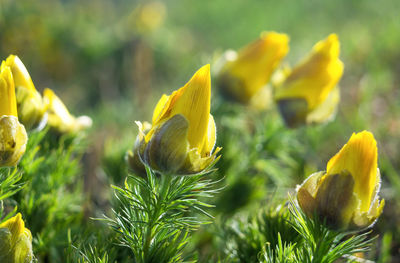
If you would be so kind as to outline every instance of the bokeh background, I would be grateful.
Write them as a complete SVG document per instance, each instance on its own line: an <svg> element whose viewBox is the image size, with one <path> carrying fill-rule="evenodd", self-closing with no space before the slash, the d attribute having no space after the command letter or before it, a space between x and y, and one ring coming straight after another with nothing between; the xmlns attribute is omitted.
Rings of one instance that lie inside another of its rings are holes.
<svg viewBox="0 0 400 263"><path fill-rule="evenodd" d="M191 1L65 0L0 0L0 56L3 60L10 54L17 54L27 67L38 91L48 87L55 90L74 115L90 115L95 123L89 133L89 148L83 160L85 189L88 195L87 216L100 216L109 204L110 183L120 184L126 176L123 158L126 151L133 147L137 130L134 120L150 120L154 104L163 93L169 93L185 84L196 70L205 64L214 62L227 49L238 49L257 38L262 31L277 31L290 35L290 51L284 62L293 65L305 55L315 43L332 33L337 33L341 43L341 58L345 65L345 71L340 83L341 101L336 119L328 124L291 130L285 128L273 105L266 111L261 112L223 100L214 85L212 111L215 112L220 145L224 147L217 176L224 177L227 185L214 211L227 217L243 211L254 211L277 196L285 196L310 173L324 169L327 161L348 139L352 132L368 129L373 132L378 142L380 166L383 180L382 195L387 201L384 213L374 230L379 236L372 257L382 262L400 261L400 176L400 89L400 2L396 0L374 1L370 0L304 1L219 0L205 1ZM243 135L254 133L258 135L238 144L231 143ZM387 241L383 252L381 240L384 236ZM198 239L208 240L206 233Z"/></svg>

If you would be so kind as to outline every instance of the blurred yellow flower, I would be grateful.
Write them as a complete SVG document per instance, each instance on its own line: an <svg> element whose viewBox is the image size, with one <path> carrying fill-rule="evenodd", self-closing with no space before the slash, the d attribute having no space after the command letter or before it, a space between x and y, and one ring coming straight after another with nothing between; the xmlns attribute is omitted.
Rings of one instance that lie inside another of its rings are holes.
<svg viewBox="0 0 400 263"><path fill-rule="evenodd" d="M326 172L319 172L312 175L298 188L297 199L302 210L310 217L315 213L331 227L335 229L344 230L359 230L371 226L376 220L382 212L384 205L384 200L380 201L378 196L381 182L379 170L377 167L377 145L372 133L365 131L352 135L350 139L336 155L329 160Z"/></svg>
<svg viewBox="0 0 400 263"><path fill-rule="evenodd" d="M43 93L43 98L46 105L48 116L48 125L53 129L60 133L75 133L92 126L92 121L90 117L86 116L81 116L77 118L70 114L68 110L64 104L56 95L51 89L46 88Z"/></svg>
<svg viewBox="0 0 400 263"><path fill-rule="evenodd" d="M314 47L310 55L290 72L285 80L280 86L276 87L275 98L282 116L289 127L295 127L303 124L323 122L333 117L340 99L339 90L336 86L343 73L343 63L339 60L340 44L336 34L331 34L324 40L318 42Z"/></svg>
<svg viewBox="0 0 400 263"><path fill-rule="evenodd" d="M30 76L26 68L18 56L10 55L7 60L2 62L2 67L7 66L11 69L14 81L15 86L19 120L29 129L35 128L39 125L40 126L41 122L46 120L44 118L46 109L41 96L35 88Z"/></svg>
<svg viewBox="0 0 400 263"><path fill-rule="evenodd" d="M33 262L32 243L32 238L30 230L26 228L20 212L17 215L9 219L0 225L0 262L15 263L28 263Z"/></svg>
<svg viewBox="0 0 400 263"><path fill-rule="evenodd" d="M289 50L289 38L286 34L282 34L274 32L263 32L259 39L243 48L237 53L233 51L226 52L224 57L225 62L218 74L217 82L220 89L229 97L242 103L249 103L254 96L268 83L273 72L278 66Z"/></svg>
<svg viewBox="0 0 400 263"><path fill-rule="evenodd" d="M28 138L24 127L18 120L17 106L15 94L15 90L13 77L11 70L8 66L2 65L0 71L0 167L7 166L13 166L17 165L22 156L25 152Z"/></svg>
<svg viewBox="0 0 400 263"><path fill-rule="evenodd" d="M153 2L149 2L142 5L135 9L133 13L135 18L136 26L137 30L141 33L147 33L152 32L163 24L166 16L166 7L164 3L160 1Z"/></svg>
<svg viewBox="0 0 400 263"><path fill-rule="evenodd" d="M180 174L190 174L199 173L211 165L220 149L219 147L213 152L216 139L216 129L214 120L210 112L211 83L210 72L210 66L206 65L199 69L185 86L174 92L169 96L163 95L156 106L154 110L151 129L146 133L140 122L138 123L140 132L138 140L140 142L135 151L139 153L141 160L154 169L165 173Z"/></svg>

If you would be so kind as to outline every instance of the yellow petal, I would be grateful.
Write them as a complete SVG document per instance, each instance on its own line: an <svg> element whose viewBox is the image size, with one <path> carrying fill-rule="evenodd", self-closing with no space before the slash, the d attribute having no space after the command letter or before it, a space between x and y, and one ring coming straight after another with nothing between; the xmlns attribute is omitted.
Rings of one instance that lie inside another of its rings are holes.
<svg viewBox="0 0 400 263"><path fill-rule="evenodd" d="M310 55L301 63L293 69L291 73L280 88L278 88L275 95L275 99L278 100L286 98L303 98L307 100L308 106L310 111L313 110L325 100L332 89L336 86L342 75L344 66L338 57L340 50L340 44L336 34L332 34L324 40L317 43L314 47Z"/></svg>
<svg viewBox="0 0 400 263"><path fill-rule="evenodd" d="M201 154L201 156L210 156L214 148L216 141L216 127L214 119L212 115L210 113L209 120L207 131L207 135L204 139L204 143L201 150L199 151Z"/></svg>
<svg viewBox="0 0 400 263"><path fill-rule="evenodd" d="M46 88L43 93L45 99L48 104L49 111L50 111L57 116L64 122L68 124L73 122L75 120L74 119L64 104L54 92L50 89Z"/></svg>
<svg viewBox="0 0 400 263"><path fill-rule="evenodd" d="M27 129L36 128L40 125L43 120L44 122L44 115L46 111L46 107L40 94L35 90L30 90L23 86L17 86L16 89L16 94L18 114L19 119L24 125Z"/></svg>
<svg viewBox="0 0 400 263"><path fill-rule="evenodd" d="M240 101L247 102L268 82L274 70L276 69L283 57L285 57L289 50L289 38L286 34L282 34L274 32L264 32L259 39L240 50L236 59L227 63L222 71L231 76L240 80L240 85L232 86L232 82L227 84L228 86L224 88L227 93L232 93L231 95Z"/></svg>
<svg viewBox="0 0 400 263"><path fill-rule="evenodd" d="M334 118L334 116L335 116L340 99L340 89L336 86L328 95L326 99L323 102L307 115L306 123L320 123L328 121Z"/></svg>
<svg viewBox="0 0 400 263"><path fill-rule="evenodd" d="M31 78L26 68L18 56L12 55L10 55L7 59L5 63L6 65L10 67L14 78L15 85L16 87L21 86L33 91L37 91L36 90L33 83Z"/></svg>
<svg viewBox="0 0 400 263"><path fill-rule="evenodd" d="M154 110L152 120L153 125L157 125L158 120L162 118L162 117L168 109L171 101L168 99L171 97L164 94L163 94L159 101L158 102Z"/></svg>
<svg viewBox="0 0 400 263"><path fill-rule="evenodd" d="M199 148L203 146L209 123L211 90L210 65L205 65L197 71L191 79L185 86L174 92L167 98L163 96L157 105L155 112L158 117L154 118L153 127L166 119L178 114L182 114L189 122L188 139L191 148ZM165 103L164 107L160 106Z"/></svg>
<svg viewBox="0 0 400 263"><path fill-rule="evenodd" d="M17 106L15 92L15 88L13 78L13 76L9 67L2 65L0 73L0 116L5 115L11 115L16 117L18 116L17 111Z"/></svg>
<svg viewBox="0 0 400 263"><path fill-rule="evenodd" d="M352 135L350 139L336 155L330 159L327 165L327 173L330 174L340 173L345 170L349 172L353 176L355 183L354 192L361 201L360 212L368 211L370 208L373 196L377 183L377 144L372 134L368 130Z"/></svg>
<svg viewBox="0 0 400 263"><path fill-rule="evenodd" d="M43 93L44 100L46 105L48 109L48 123L50 127L55 128L59 132L64 133L69 132L73 133L82 130L91 126L92 122L91 118L87 116L81 116L77 118L69 113L68 109L66 107L59 97L50 89L45 89Z"/></svg>

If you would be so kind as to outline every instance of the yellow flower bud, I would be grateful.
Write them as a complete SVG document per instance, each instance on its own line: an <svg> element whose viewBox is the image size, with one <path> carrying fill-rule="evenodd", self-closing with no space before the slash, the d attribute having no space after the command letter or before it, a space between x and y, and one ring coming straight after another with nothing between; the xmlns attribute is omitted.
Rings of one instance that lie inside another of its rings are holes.
<svg viewBox="0 0 400 263"><path fill-rule="evenodd" d="M2 62L2 67L8 66L11 69L14 81L16 91L16 95L19 119L28 129L34 128L38 126L41 126L41 122L46 120L44 119L46 108L39 93L35 88L30 76L26 68L18 56L10 55L7 60Z"/></svg>
<svg viewBox="0 0 400 263"><path fill-rule="evenodd" d="M210 113L211 82L210 75L210 66L206 65L197 71L189 82L183 87L169 95L163 95L157 105L154 111L152 121L152 127L147 133L140 127L139 139L140 143L137 149L142 161L154 169L165 173L180 174L190 174L199 173L211 165L220 149L219 147L213 152L216 139L216 131L214 119Z"/></svg>
<svg viewBox="0 0 400 263"><path fill-rule="evenodd" d="M28 138L24 126L18 122L18 119L14 116L2 115L4 116L0 116L0 167L9 166L16 166L25 152Z"/></svg>
<svg viewBox="0 0 400 263"><path fill-rule="evenodd" d="M2 66L0 70L0 167L9 166L16 166L26 149L27 139L27 135L24 126L19 123L17 116L17 107L13 77L10 68L7 66Z"/></svg>
<svg viewBox="0 0 400 263"><path fill-rule="evenodd" d="M48 116L48 125L53 129L60 133L75 133L92 126L92 121L90 117L86 116L81 116L77 118L70 114L68 110L64 104L56 95L51 89L46 88L43 93L44 102L46 105Z"/></svg>
<svg viewBox="0 0 400 263"><path fill-rule="evenodd" d="M325 39L319 42L314 46L310 55L302 62L293 69L282 84L276 88L275 95L275 100L286 123L290 127L295 127L304 124L324 122L333 117L340 99L339 90L336 86L342 75L344 66L339 58L340 44L336 34L332 34Z"/></svg>
<svg viewBox="0 0 400 263"><path fill-rule="evenodd" d="M350 139L336 155L328 162L326 172L320 172L313 174L298 188L297 199L302 210L311 218L315 213L332 228L340 230L359 230L371 226L376 220L382 212L384 205L384 200L380 201L378 196L381 182L379 170L377 167L377 149L376 142L371 132L364 131L353 135Z"/></svg>
<svg viewBox="0 0 400 263"><path fill-rule="evenodd" d="M15 263L28 263L33 262L32 243L32 238L30 230L26 228L23 220L19 212L17 215L9 219L0 225L0 262Z"/></svg>
<svg viewBox="0 0 400 263"><path fill-rule="evenodd" d="M289 38L286 34L282 34L274 32L263 32L259 39L245 47L237 53L233 51L228 51L225 55L225 62L218 74L217 82L220 89L229 97L242 103L250 103L251 99L268 83L273 72L279 65L281 61L289 51Z"/></svg>

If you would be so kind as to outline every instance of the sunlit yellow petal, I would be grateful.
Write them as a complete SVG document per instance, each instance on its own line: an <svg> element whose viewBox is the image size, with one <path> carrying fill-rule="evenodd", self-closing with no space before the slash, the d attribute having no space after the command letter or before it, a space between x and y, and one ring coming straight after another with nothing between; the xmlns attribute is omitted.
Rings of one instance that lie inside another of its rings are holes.
<svg viewBox="0 0 400 263"><path fill-rule="evenodd" d="M33 83L31 78L26 68L18 56L12 55L10 55L7 59L5 63L6 63L6 65L10 67L13 73L14 80L15 84L16 87L21 86L23 86L28 89L33 91L37 91L36 90Z"/></svg>
<svg viewBox="0 0 400 263"><path fill-rule="evenodd" d="M152 122L154 126L157 122L164 114L168 109L169 107L170 101L169 98L171 97L164 94L160 99L157 104L153 112Z"/></svg>
<svg viewBox="0 0 400 263"><path fill-rule="evenodd" d="M319 105L326 99L328 95L338 82L343 74L343 64L338 57L340 50L340 44L336 34L332 34L324 40L317 43L313 48L312 52L304 61L294 68L280 88L277 89L275 96L276 100L287 98L302 98L306 99L310 111L314 110Z"/></svg>
<svg viewBox="0 0 400 263"><path fill-rule="evenodd" d="M202 156L209 156L212 151L213 151L216 141L216 128L214 119L212 115L210 113L209 120L207 131L207 135L204 139L204 145L203 145L201 150L200 151Z"/></svg>
<svg viewBox="0 0 400 263"><path fill-rule="evenodd" d="M45 99L48 104L49 112L50 110L52 114L58 118L57 122L63 122L67 125L69 125L73 123L74 122L74 118L73 118L64 104L52 90L46 88L43 93Z"/></svg>
<svg viewBox="0 0 400 263"><path fill-rule="evenodd" d="M326 99L323 102L307 115L306 122L309 123L319 123L330 120L331 119L335 116L340 99L340 89L336 86L328 95Z"/></svg>
<svg viewBox="0 0 400 263"><path fill-rule="evenodd" d="M377 181L377 145L373 135L370 132L364 131L356 134L353 134L348 142L327 164L327 173L330 174L340 173L344 170L348 171L353 177L355 182L355 186L354 190L361 202L360 211L368 211L370 207Z"/></svg>
<svg viewBox="0 0 400 263"><path fill-rule="evenodd" d="M289 50L289 38L286 34L282 34L274 32L263 32L260 38L254 42L248 45L238 52L237 57L231 61L228 61L222 70L220 77L220 87L224 89L224 92L238 100L247 103L269 80L274 70L276 69L283 57L285 57Z"/></svg>
<svg viewBox="0 0 400 263"><path fill-rule="evenodd" d="M81 116L77 118L69 113L69 112L65 105L51 89L45 89L43 93L44 100L47 106L48 110L48 125L55 129L59 132L64 133L68 132L73 133L82 130L91 126L92 122L91 118L87 116Z"/></svg>
<svg viewBox="0 0 400 263"><path fill-rule="evenodd" d="M182 114L189 121L188 140L191 148L198 148L202 146L204 141L205 136L207 136L208 123L210 112L211 83L210 72L210 66L206 65L199 69L185 86L179 90L180 96L176 100L171 102L172 105L169 116L173 116L177 114Z"/></svg>
<svg viewBox="0 0 400 263"><path fill-rule="evenodd" d="M5 115L7 115L18 116L17 111L17 105L16 100L14 83L12 74L10 68L6 66L2 66L1 68L0 77L0 116Z"/></svg>

